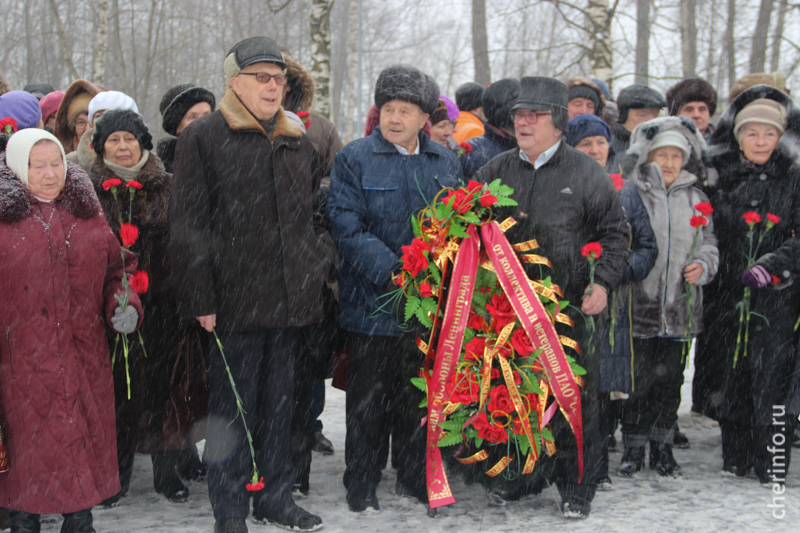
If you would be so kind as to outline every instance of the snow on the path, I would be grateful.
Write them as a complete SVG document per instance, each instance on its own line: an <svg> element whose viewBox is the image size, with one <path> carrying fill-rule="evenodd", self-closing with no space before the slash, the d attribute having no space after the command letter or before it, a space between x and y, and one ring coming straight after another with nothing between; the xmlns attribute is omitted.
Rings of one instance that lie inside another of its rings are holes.
<svg viewBox="0 0 800 533"><path fill-rule="evenodd" d="M788 479L785 497L785 518L776 520L770 507L776 494L760 485L755 478L733 479L720 476L722 465L719 428L714 421L690 414L692 367L687 370L680 415L680 425L691 441L691 449L674 451L684 473L681 479L664 479L648 469L633 480L615 476L621 453L611 453L611 475L616 490L597 493L590 518L583 521L564 521L558 509L558 493L553 486L539 495L526 497L505 507L489 507L483 489L477 485L467 486L454 475L450 476L456 504L440 509L437 518L428 518L425 506L394 494L395 472L388 468L378 490L381 512L373 515L357 515L348 511L342 481L344 466L344 420L345 394L328 386L326 407L323 416L325 434L334 444L337 453L329 457L313 454L310 497L297 500L306 509L322 516L325 524L323 531L349 533L361 532L388 533L543 531L548 530L601 533L628 532L634 533L700 531L798 531L800 479L796 460ZM152 466L148 456L137 456L134 475L129 494L115 508L94 510L97 533L152 532L196 533L213 531L214 522L205 483L190 483L191 497L185 504L173 504L154 492L152 484ZM43 516L43 532L59 532L61 516ZM272 526L257 524L248 520L250 532L277 532L281 530Z"/></svg>

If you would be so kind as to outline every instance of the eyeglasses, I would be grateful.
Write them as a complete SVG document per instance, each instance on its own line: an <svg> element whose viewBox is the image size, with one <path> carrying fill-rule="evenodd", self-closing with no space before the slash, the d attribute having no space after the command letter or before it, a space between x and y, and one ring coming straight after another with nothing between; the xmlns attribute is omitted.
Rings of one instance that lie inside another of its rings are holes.
<svg viewBox="0 0 800 533"><path fill-rule="evenodd" d="M520 110L516 110L511 112L511 117L513 121L517 121L524 122L529 124L533 124L537 122L541 119L552 114L550 111L538 111Z"/></svg>
<svg viewBox="0 0 800 533"><path fill-rule="evenodd" d="M263 72L248 73L240 72L239 75L247 75L254 76L256 80L260 83L264 84L268 84L271 79L275 81L276 85L281 86L286 84L287 78L283 75L273 75Z"/></svg>

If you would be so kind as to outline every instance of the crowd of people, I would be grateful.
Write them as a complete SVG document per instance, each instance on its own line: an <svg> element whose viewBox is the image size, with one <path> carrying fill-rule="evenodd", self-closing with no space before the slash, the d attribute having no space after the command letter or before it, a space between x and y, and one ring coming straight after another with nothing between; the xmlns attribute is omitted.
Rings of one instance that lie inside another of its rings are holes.
<svg viewBox="0 0 800 533"><path fill-rule="evenodd" d="M117 505L129 488L135 453L152 456L154 490L176 504L190 498L186 480L207 480L217 533L245 533L247 516L291 530L315 531L323 520L295 504L293 493L309 494L312 451L334 453L318 419L324 404L324 381L335 371L347 393L344 485L349 509L357 514L380 511L376 489L388 464L397 470L396 493L427 503L424 410L412 381L426 358L397 316L379 311L413 236L411 219L444 189L503 180L518 205L498 208L498 218L518 221L506 234L511 242L536 241L552 264L552 282L562 287L585 375L581 394L583 442L559 413L550 422L558 452L518 479L480 476L491 501L501 503L557 485L565 518L587 518L596 491L611 488L610 469L626 479L648 467L669 478L683 475L672 448L690 445L676 423L687 358L694 354L693 411L719 421L724 475L755 478L768 487L782 490L800 408L798 344L800 241L800 110L778 74L751 74L738 81L718 119L716 89L699 77L679 81L664 95L642 84L623 88L614 100L605 81L576 75L564 82L540 75L461 85L451 100L433 78L410 65L393 65L379 72L363 138L344 144L330 120L313 110L314 78L271 37L251 37L233 45L222 63L227 88L219 101L208 89L184 82L166 92L159 107L166 136L156 143L130 95L78 79L63 92L38 82L13 91L0 76L0 325L0 419L11 468L0 474L0 505L9 511L11 532L39 532L41 514L64 514L62 533L93 533L92 507ZM622 464L609 465L609 451L621 424ZM580 249L589 242L601 243L603 252L590 267ZM202 459L194 443L206 439Z"/></svg>

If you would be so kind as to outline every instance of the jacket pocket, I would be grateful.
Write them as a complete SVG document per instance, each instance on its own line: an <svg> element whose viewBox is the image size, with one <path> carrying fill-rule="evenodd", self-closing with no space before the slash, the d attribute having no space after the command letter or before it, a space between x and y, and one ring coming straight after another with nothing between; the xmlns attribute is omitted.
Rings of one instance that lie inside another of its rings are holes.
<svg viewBox="0 0 800 533"><path fill-rule="evenodd" d="M362 189L366 201L367 215L370 221L378 222L383 221L402 221L408 219L410 211L405 198L405 191L396 177L384 175L365 175L362 181Z"/></svg>

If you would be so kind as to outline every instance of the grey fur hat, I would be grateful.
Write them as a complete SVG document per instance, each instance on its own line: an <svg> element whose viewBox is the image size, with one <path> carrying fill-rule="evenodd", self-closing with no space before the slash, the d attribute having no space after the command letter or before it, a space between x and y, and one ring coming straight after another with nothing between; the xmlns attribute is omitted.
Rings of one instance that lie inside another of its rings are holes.
<svg viewBox="0 0 800 533"><path fill-rule="evenodd" d="M413 66L399 64L387 67L380 73L375 85L374 102L379 109L386 103L393 100L408 102L418 105L423 113L432 114L438 105L440 91L435 81L429 76L423 73Z"/></svg>

